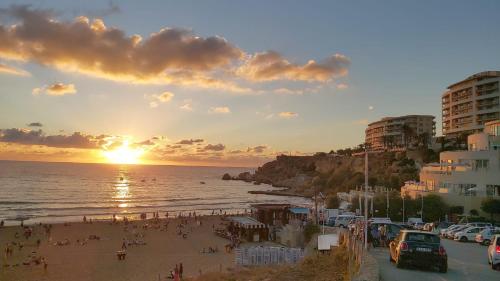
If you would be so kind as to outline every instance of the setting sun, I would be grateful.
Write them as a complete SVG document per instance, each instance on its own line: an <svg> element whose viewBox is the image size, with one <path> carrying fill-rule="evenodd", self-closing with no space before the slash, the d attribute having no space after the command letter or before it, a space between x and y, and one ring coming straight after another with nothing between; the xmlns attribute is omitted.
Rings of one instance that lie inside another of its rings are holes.
<svg viewBox="0 0 500 281"><path fill-rule="evenodd" d="M140 148L133 148L129 147L128 142L124 142L121 146L115 149L107 151L103 151L103 155L107 158L108 163L121 164L140 164L140 158L144 152L144 150Z"/></svg>

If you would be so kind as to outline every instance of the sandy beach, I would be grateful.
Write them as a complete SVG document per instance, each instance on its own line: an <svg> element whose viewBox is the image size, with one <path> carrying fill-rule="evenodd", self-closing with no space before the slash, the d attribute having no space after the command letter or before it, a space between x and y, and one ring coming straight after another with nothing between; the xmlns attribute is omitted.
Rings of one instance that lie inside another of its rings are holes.
<svg viewBox="0 0 500 281"><path fill-rule="evenodd" d="M25 238L22 226L11 226L0 228L0 245L2 249L0 280L12 281L49 280L53 281L62 280L86 281L141 280L172 280L165 278L176 264L183 263L184 277L197 276L201 273L224 270L234 265L234 254L225 252L224 247L229 241L214 235L213 228L221 227L222 219L218 216L203 216L196 221L192 218L187 218L188 223L180 229L185 237L178 234L178 226L182 219L159 219L156 223L152 220L131 221L127 226L123 221L116 223L105 221L89 223L53 224L49 234L44 226L32 225L32 237ZM116 252L122 250L124 240L128 244L126 248L126 259L118 260ZM218 249L217 253L202 253L204 248L208 252L209 247ZM5 249L10 244L12 255L7 255ZM44 259L38 265L33 261L40 257ZM164 229L168 221L167 231ZM40 246L36 245L39 238ZM22 264L31 261L29 265ZM20 242L24 247L19 247ZM46 269L43 262L47 263Z"/></svg>

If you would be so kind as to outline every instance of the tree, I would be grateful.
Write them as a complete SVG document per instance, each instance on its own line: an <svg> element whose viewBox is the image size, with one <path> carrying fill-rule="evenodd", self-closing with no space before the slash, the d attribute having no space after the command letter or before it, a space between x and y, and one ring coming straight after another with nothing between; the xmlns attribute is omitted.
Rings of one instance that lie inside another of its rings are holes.
<svg viewBox="0 0 500 281"><path fill-rule="evenodd" d="M471 209L469 213L470 213L471 216L479 216L479 214L477 210L475 209Z"/></svg>
<svg viewBox="0 0 500 281"><path fill-rule="evenodd" d="M340 204L340 199L335 195L331 196L330 195L327 199L327 208L332 209L338 209Z"/></svg>
<svg viewBox="0 0 500 281"><path fill-rule="evenodd" d="M449 212L452 214L456 214L460 215L464 213L464 207L462 206L452 206L449 208Z"/></svg>
<svg viewBox="0 0 500 281"><path fill-rule="evenodd" d="M483 200L481 204L481 210L483 210L485 212L490 214L490 217L492 221L493 219L493 215L496 214L500 214L500 199L486 198L488 199Z"/></svg>
<svg viewBox="0 0 500 281"><path fill-rule="evenodd" d="M437 221L441 219L445 216L448 211L449 207L448 206L440 196L435 194L430 194L426 196L425 195L423 200L424 202L423 211L424 221Z"/></svg>

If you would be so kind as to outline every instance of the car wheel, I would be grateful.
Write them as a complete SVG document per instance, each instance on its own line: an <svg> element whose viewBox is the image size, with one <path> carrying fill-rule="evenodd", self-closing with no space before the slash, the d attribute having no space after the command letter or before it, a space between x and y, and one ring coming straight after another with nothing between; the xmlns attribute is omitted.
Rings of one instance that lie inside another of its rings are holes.
<svg viewBox="0 0 500 281"><path fill-rule="evenodd" d="M446 273L448 268L448 266L446 262L445 264L441 265L439 269L439 272L442 273Z"/></svg>
<svg viewBox="0 0 500 281"><path fill-rule="evenodd" d="M461 237L460 237L459 241L462 242L467 242L468 241L467 237L463 236Z"/></svg>
<svg viewBox="0 0 500 281"><path fill-rule="evenodd" d="M485 240L484 240L482 244L486 246L489 246L491 242L491 241L487 239Z"/></svg>

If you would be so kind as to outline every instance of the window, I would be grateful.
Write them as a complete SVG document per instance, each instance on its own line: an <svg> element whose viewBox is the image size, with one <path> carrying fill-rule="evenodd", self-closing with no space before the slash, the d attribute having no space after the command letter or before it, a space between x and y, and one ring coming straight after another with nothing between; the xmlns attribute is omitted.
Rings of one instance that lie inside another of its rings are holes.
<svg viewBox="0 0 500 281"><path fill-rule="evenodd" d="M440 238L436 235L421 233L407 233L406 237L406 241L414 241L421 242L434 243L438 243L440 242Z"/></svg>
<svg viewBox="0 0 500 281"><path fill-rule="evenodd" d="M495 196L500 196L500 185L492 185L488 184L487 186L486 184L486 195L490 197Z"/></svg>

